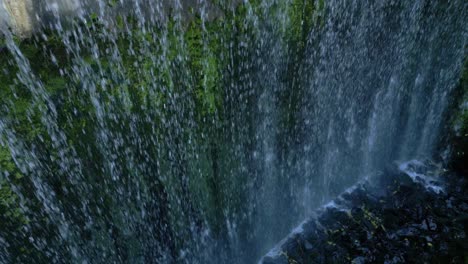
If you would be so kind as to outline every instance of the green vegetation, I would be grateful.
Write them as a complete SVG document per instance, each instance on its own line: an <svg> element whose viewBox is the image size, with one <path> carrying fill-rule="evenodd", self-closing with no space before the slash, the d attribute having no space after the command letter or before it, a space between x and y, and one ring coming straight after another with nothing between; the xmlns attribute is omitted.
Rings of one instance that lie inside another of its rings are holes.
<svg viewBox="0 0 468 264"><path fill-rule="evenodd" d="M294 85L306 47L307 34L320 18L312 1L295 0L290 5L274 3L266 9L257 1L239 5L234 11L224 0L218 4L224 14L210 21L204 21L197 15L186 23L170 18L166 23L149 25L136 17L118 15L111 24L103 24L97 15L92 15L87 23L74 23L75 32L83 35L63 35L51 29L25 40L1 40L9 47L0 50L0 126L4 126L0 149L0 168L3 173L0 183L0 236L14 242L5 247L10 261L22 263L31 258L46 263L53 259L71 259L72 248L82 250L73 254L75 259L92 259L96 261L136 261L141 257L154 259L163 258L163 251L177 260L179 249L192 247L193 234L209 227L212 237L220 241L218 251L229 247L227 217L242 225L240 234L246 256L253 236L247 227L252 224L243 214L254 203L243 188L257 183L253 181L256 169L247 162L252 158L236 145L250 150L254 144L250 139L256 116L250 110L258 98L256 86L264 85L254 78L260 70L257 65L258 53L269 53L274 43L261 44L257 24L263 24L267 31L281 39L280 45L292 58L282 79ZM285 105L293 105L299 94L277 94L284 97L286 124L295 113ZM282 10L290 10L282 27L269 25L265 18L272 15L281 18ZM70 236L81 236L78 240L62 238L63 221L56 219L66 219ZM164 249L152 244L156 241L167 241ZM86 217L100 220L89 227ZM138 226L128 226L129 222L150 228L144 231ZM57 215L51 207L59 208L63 215ZM78 245L75 241L88 241L89 245ZM12 153L10 149L20 150L25 153ZM109 7L117 5L117 1L110 1ZM186 228L195 222L195 230ZM140 186L138 190L131 189L134 184ZM147 135L142 142L138 135ZM119 144L110 139L121 139ZM45 242L48 249L40 248ZM112 157L108 153L120 153Z"/></svg>
<svg viewBox="0 0 468 264"><path fill-rule="evenodd" d="M191 258L206 245L199 240L208 229L210 238L218 242L213 250L220 263L227 263L229 248L237 246L245 259L251 260L257 234L251 232L256 216L248 215L257 206L255 194L248 193L248 189L262 188L261 169L255 164L255 127L259 121L257 110L260 95L268 88L268 77L259 60L281 61L280 84L289 89L276 89L270 94L279 109L277 146L279 159L294 169L298 158L287 146L300 133L298 124L304 85L299 78L311 45L308 41L312 29L320 29L324 22L324 1L300 0L274 1L268 6L261 6L261 1L247 1L232 10L227 0L217 2L222 14L206 22L197 14L183 22L171 16L167 21L150 23L132 15L118 15L111 21L100 21L99 15L91 15L88 22L75 21L70 35L47 29L27 40L1 40L0 69L0 237L10 241L8 245L1 244L11 263L24 263L34 258L37 263L59 262L65 259L95 263L136 263L153 260ZM375 229L383 227L381 219L364 207L362 217ZM461 132L465 141L460 149L466 149L468 112L464 109ZM277 177L281 188L289 190L287 177ZM242 245L230 245L232 232ZM277 197L275 202L287 203L292 197ZM109 0L109 7L119 6L119 1ZM289 227L284 224L276 227L286 232ZM462 83L466 87L466 70ZM337 228L330 235L338 234Z"/></svg>
<svg viewBox="0 0 468 264"><path fill-rule="evenodd" d="M456 99L454 105L459 108L455 111L452 111L456 114L451 117L452 133L449 144L453 147L452 151L451 164L452 168L466 175L468 174L468 152L467 154L468 146L468 59L465 63L461 78L457 90Z"/></svg>

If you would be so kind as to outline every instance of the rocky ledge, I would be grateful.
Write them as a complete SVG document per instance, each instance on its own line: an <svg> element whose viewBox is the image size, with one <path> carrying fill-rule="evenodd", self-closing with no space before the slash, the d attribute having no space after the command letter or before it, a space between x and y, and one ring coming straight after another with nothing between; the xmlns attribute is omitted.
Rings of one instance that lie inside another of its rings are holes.
<svg viewBox="0 0 468 264"><path fill-rule="evenodd" d="M468 240L467 236L468 218L467 180L444 170L439 166L430 162L411 161L404 163L390 165L380 174L365 180L347 191L335 200L321 208L309 219L303 223L259 261L264 264L315 263L468 263Z"/></svg>

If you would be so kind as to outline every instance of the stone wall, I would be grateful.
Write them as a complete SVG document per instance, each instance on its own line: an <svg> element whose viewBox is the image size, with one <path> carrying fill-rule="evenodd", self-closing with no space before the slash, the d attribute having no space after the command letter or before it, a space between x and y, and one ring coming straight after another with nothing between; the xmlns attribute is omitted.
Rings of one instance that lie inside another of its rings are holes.
<svg viewBox="0 0 468 264"><path fill-rule="evenodd" d="M33 13L31 0L0 0L1 1L3 11L0 14L3 27L9 26L15 33L21 37L25 37L31 34L33 29L32 14Z"/></svg>
<svg viewBox="0 0 468 264"><path fill-rule="evenodd" d="M97 12L99 9L98 1L92 0L88 1L82 0L0 0L0 34L4 28L11 28L14 34L23 38L27 38L37 28L42 24L50 22L54 16L58 15L62 20L78 15L82 12L86 13L86 10L92 10L89 12ZM193 12L197 12L195 6L199 5L199 0L181 0L180 5L182 18L189 21L193 16ZM220 9L210 1L206 0L204 12L208 21L223 15ZM122 2L118 1L120 7L112 8L111 13L118 12L126 12L134 8L135 3L134 0L125 0ZM161 0L162 14L157 14L164 18L166 14L172 13L168 10L176 8L176 2L172 0ZM243 0L230 0L229 2L232 9L236 6ZM147 8L142 8L143 15L154 16L154 14L149 14Z"/></svg>
<svg viewBox="0 0 468 264"><path fill-rule="evenodd" d="M48 21L53 16L58 14L64 18L71 16L79 12L81 5L80 0L0 0L0 31L10 28L14 34L20 37L25 38L31 35L32 32L43 23Z"/></svg>

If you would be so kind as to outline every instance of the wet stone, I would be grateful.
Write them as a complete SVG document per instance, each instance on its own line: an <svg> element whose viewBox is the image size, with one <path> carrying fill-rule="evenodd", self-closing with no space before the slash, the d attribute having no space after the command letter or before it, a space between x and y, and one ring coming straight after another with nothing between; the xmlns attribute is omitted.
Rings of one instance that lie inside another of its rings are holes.
<svg viewBox="0 0 468 264"><path fill-rule="evenodd" d="M440 175L430 174L439 179L433 182L416 177L413 179L393 165L388 167L373 185L365 183L343 194L332 203L338 207L323 208L317 211L317 218L312 218L303 224L301 233L290 236L281 246L282 251L273 262L271 256L265 257L260 263L400 263L464 263L468 256L467 228L468 224L468 194L466 188L460 190L459 186L467 186L458 176L455 180L451 174ZM408 170L424 175L430 169L437 171L430 166L425 167L421 164L408 166ZM439 185L445 189L443 193L434 192L426 183ZM378 192L379 187L386 192Z"/></svg>

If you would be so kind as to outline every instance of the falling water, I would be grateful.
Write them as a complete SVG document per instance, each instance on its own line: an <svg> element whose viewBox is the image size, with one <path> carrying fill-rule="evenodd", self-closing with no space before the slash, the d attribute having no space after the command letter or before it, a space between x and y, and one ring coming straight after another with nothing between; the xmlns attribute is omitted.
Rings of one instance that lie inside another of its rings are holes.
<svg viewBox="0 0 468 264"><path fill-rule="evenodd" d="M11 197L0 208L8 213L4 227L0 227L0 262L81 263L253 263L313 210L365 176L379 171L387 162L434 156L464 60L466 40L466 2L460 1L295 1L187 1L37 1L29 19L32 25L43 27L21 43L9 30L3 33L0 123L0 189Z"/></svg>

